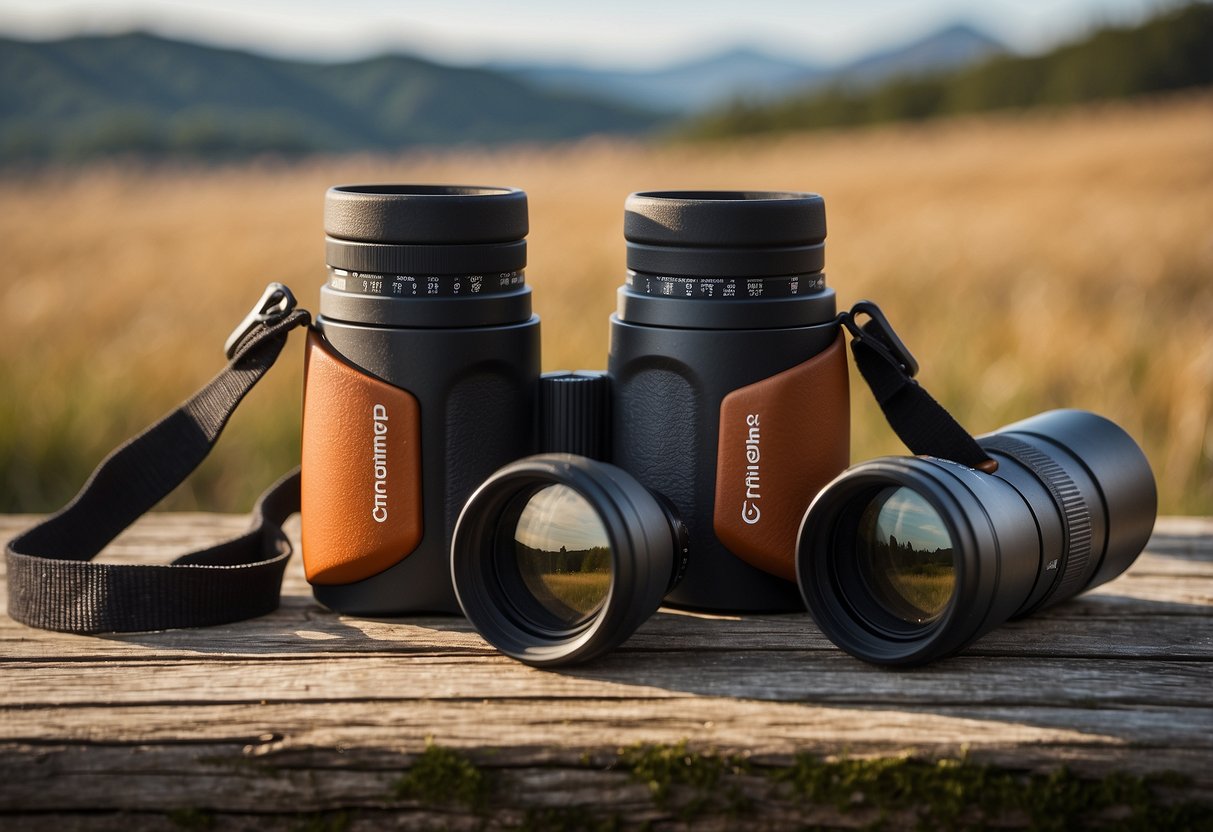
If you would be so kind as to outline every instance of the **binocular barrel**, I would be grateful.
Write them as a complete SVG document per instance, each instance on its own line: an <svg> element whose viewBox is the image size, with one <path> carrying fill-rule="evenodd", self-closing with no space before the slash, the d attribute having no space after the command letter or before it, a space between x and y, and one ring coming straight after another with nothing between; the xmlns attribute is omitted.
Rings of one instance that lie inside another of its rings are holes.
<svg viewBox="0 0 1213 832"><path fill-rule="evenodd" d="M449 552L455 519L470 493L498 467L535 451L534 401L540 361L539 319L531 313L531 294L524 277L528 223L526 195L517 189L452 186L380 185L331 188L325 200L326 257L330 276L321 291L320 314L308 341L302 453L303 551L307 575L318 601L340 612L364 615L460 611L450 579Z"/></svg>
<svg viewBox="0 0 1213 832"><path fill-rule="evenodd" d="M683 581L666 599L674 605L713 611L789 611L803 608L796 589L792 554L800 520L811 497L849 463L849 402L846 353L836 315L835 292L826 286L824 273L825 207L821 196L806 193L728 192L650 192L631 195L625 205L628 277L618 294L618 313L612 317L608 371L613 380L613 462L674 504L690 535L691 555Z"/></svg>

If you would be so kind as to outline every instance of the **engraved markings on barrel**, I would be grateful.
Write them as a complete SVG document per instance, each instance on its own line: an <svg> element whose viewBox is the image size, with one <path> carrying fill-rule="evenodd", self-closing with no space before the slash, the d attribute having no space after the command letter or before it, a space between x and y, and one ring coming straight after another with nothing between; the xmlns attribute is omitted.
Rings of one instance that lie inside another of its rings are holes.
<svg viewBox="0 0 1213 832"><path fill-rule="evenodd" d="M761 456L760 447L761 439L759 414L747 414L746 421L745 457L746 461L744 480L745 494L741 512L742 520L748 525L753 525L759 522L762 513L758 505L760 498L760 464Z"/></svg>
<svg viewBox="0 0 1213 832"><path fill-rule="evenodd" d="M793 297L805 294L815 294L825 289L825 277L821 274L797 274L775 277L753 278L726 278L649 275L629 271L625 280L626 286L633 291L652 296L676 297L696 299L726 298L733 299L740 298L761 299L769 297Z"/></svg>
<svg viewBox="0 0 1213 832"><path fill-rule="evenodd" d="M343 292L353 292L382 297L455 296L493 292L495 285L499 291L524 285L525 277L522 271L501 272L495 275L474 274L464 275L397 275L369 273L332 269L329 284L332 289Z"/></svg>
<svg viewBox="0 0 1213 832"><path fill-rule="evenodd" d="M378 523L385 523L388 518L388 505L387 484L388 466L387 462L388 418L387 408L381 404L374 404L372 410L373 433L372 437L373 459L373 474L374 478L372 518Z"/></svg>

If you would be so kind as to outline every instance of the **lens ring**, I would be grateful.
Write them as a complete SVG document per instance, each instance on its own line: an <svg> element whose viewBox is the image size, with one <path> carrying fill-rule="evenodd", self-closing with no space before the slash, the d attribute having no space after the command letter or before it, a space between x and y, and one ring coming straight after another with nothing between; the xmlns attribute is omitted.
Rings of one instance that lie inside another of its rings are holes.
<svg viewBox="0 0 1213 832"><path fill-rule="evenodd" d="M531 295L525 281L528 221L527 195L514 188L453 185L369 184L335 186L326 191L324 211L325 255L330 277L320 291L320 319L356 324L423 329L533 325Z"/></svg>
<svg viewBox="0 0 1213 832"><path fill-rule="evenodd" d="M824 199L818 194L797 192L723 191L652 191L632 193L625 202L624 236L629 243L692 248L700 246L721 247L813 246L823 242L826 232Z"/></svg>
<svg viewBox="0 0 1213 832"><path fill-rule="evenodd" d="M983 448L1005 454L1031 470L1048 490L1056 503L1062 522L1063 535L1061 573L1049 592L1040 602L1044 606L1055 596L1063 599L1072 595L1089 580L1097 565L1092 556L1092 529L1091 512L1082 492L1059 462L1037 448L1011 435L998 433L981 439L980 443Z"/></svg>
<svg viewBox="0 0 1213 832"><path fill-rule="evenodd" d="M516 188L454 185L372 184L335 186L329 189L325 196L324 229L328 237L359 243L408 245L439 245L505 243L521 240L528 232L527 196Z"/></svg>
<svg viewBox="0 0 1213 832"><path fill-rule="evenodd" d="M610 464L568 454L547 454L522 459L499 470L477 489L466 503L456 525L451 550L451 569L456 595L466 616L484 639L512 658L537 666L557 666L590 660L623 642L658 608L674 571L676 539L674 531L655 497L630 475ZM577 621L552 627L527 599L526 583L502 568L504 526L512 533L505 542L513 544L513 515L524 496L528 499L553 484L566 486L596 511L610 548L612 580L601 604Z"/></svg>

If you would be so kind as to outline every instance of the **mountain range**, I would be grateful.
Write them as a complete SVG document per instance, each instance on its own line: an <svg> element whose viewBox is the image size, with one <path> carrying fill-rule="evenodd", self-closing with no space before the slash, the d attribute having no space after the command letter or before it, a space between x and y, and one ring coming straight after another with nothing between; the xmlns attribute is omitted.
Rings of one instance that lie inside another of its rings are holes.
<svg viewBox="0 0 1213 832"><path fill-rule="evenodd" d="M636 133L652 128L661 116L630 104L541 89L522 80L486 69L447 66L404 55L389 55L343 64L323 64L284 60L136 33L35 42L0 39L0 158L82 159L111 153L190 154L209 157L264 152L291 153L394 149L410 145L562 140L593 133Z"/></svg>
<svg viewBox="0 0 1213 832"><path fill-rule="evenodd" d="M0 163L33 160L73 161L115 154L217 158L271 152L280 154L398 149L404 146L563 140L591 134L639 134L734 97L766 101L822 83L871 84L896 76L948 68L974 61L1003 49L996 40L967 26L954 26L919 40L835 67L777 57L752 49L738 49L652 71L604 71L565 66L449 66L398 53L335 65L288 60L136 33L34 42L0 38Z"/></svg>
<svg viewBox="0 0 1213 832"><path fill-rule="evenodd" d="M549 90L595 95L606 99L643 105L661 112L687 114L719 106L735 99L772 100L826 85L867 86L898 77L950 70L1008 51L1005 45L994 37L968 24L954 24L925 36L836 64L817 62L808 57L802 59L780 58L758 48L741 47L652 70L592 69L570 65L489 64L487 68L504 72Z"/></svg>
<svg viewBox="0 0 1213 832"><path fill-rule="evenodd" d="M683 120L674 130L683 138L718 139L760 133L858 126L897 121L914 121L987 111L1063 107L1096 101L1169 94L1182 90L1213 88L1213 2L1193 2L1165 7L1149 18L1136 24L1104 26L1047 52L1029 56L1002 54L942 72L906 73L875 84L836 84L798 92L773 101L739 100Z"/></svg>

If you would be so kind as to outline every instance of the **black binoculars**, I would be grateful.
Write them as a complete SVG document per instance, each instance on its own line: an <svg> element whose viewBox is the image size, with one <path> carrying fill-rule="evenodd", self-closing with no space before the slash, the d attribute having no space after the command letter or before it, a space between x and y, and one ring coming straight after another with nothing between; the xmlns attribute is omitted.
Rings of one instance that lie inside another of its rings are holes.
<svg viewBox="0 0 1213 832"><path fill-rule="evenodd" d="M481 187L386 185L331 188L324 204L328 276L306 350L302 475L303 557L317 600L334 610L363 616L462 611L486 640L517 660L548 666L588 660L621 643L662 604L721 613L810 611L828 638L860 658L880 664L917 664L953 653L1010 617L1025 615L1118 576L1145 546L1157 511L1154 479L1143 453L1128 435L1104 418L1075 410L1043 414L977 440L993 462L983 470L931 456L879 459L849 469L849 389L845 331L824 270L825 207L817 194L774 192L656 192L631 194L624 209L628 272L618 295L606 372L540 373L540 336L526 279L527 198L519 189Z"/></svg>

